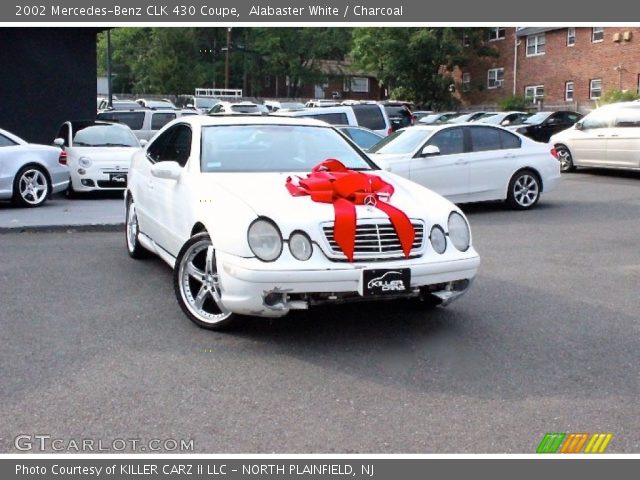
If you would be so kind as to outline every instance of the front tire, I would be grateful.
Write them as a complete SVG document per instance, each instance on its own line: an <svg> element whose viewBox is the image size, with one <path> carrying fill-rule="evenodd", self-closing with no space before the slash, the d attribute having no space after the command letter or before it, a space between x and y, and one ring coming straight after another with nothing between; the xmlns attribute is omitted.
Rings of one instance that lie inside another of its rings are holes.
<svg viewBox="0 0 640 480"><path fill-rule="evenodd" d="M130 197L128 198L126 210L126 222L125 231L127 250L130 257L136 259L141 259L149 256L150 252L142 246L139 240L139 233L140 235L139 227L134 200Z"/></svg>
<svg viewBox="0 0 640 480"><path fill-rule="evenodd" d="M508 189L507 202L512 208L519 210L526 210L531 208L539 201L541 190L541 182L537 174L530 170L523 170L518 172L514 175L509 183Z"/></svg>
<svg viewBox="0 0 640 480"><path fill-rule="evenodd" d="M561 172L565 173L575 171L575 165L574 165L571 153L567 147L563 145L556 146L556 150L558 157L559 162L560 160L560 168Z"/></svg>
<svg viewBox="0 0 640 480"><path fill-rule="evenodd" d="M37 207L44 204L51 191L51 185L47 175L43 168L38 166L25 166L19 170L14 180L13 189L13 201L17 206L24 207Z"/></svg>
<svg viewBox="0 0 640 480"><path fill-rule="evenodd" d="M237 315L228 310L221 302L221 286L216 264L215 251L208 233L204 232L195 235L188 240L182 248L176 260L174 271L174 288L177 299L180 306L189 319L202 328L217 330L226 327L236 319Z"/></svg>

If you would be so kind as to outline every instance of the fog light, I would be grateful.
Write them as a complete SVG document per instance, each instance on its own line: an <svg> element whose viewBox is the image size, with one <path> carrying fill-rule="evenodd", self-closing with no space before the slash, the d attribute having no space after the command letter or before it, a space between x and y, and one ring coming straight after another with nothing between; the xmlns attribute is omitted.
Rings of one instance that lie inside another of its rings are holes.
<svg viewBox="0 0 640 480"><path fill-rule="evenodd" d="M90 187L94 187L95 185L93 180L87 179L81 179L81 182L83 186Z"/></svg>
<svg viewBox="0 0 640 480"><path fill-rule="evenodd" d="M86 174L86 170L83 168L79 168L77 171L78 174L80 175L84 175Z"/></svg>

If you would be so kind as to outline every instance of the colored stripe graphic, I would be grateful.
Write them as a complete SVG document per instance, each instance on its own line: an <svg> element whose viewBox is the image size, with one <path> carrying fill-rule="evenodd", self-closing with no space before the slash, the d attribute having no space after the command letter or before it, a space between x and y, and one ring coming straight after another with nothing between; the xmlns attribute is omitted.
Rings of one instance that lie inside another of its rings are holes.
<svg viewBox="0 0 640 480"><path fill-rule="evenodd" d="M571 433L568 437L559 453L578 453L581 451L582 447L590 435L587 433Z"/></svg>
<svg viewBox="0 0 640 480"><path fill-rule="evenodd" d="M565 433L547 433L539 445L537 449L537 453L555 453L561 444L566 435Z"/></svg>
<svg viewBox="0 0 640 480"><path fill-rule="evenodd" d="M592 436L586 448L585 447L584 453L604 453L612 437L612 433L599 433Z"/></svg>

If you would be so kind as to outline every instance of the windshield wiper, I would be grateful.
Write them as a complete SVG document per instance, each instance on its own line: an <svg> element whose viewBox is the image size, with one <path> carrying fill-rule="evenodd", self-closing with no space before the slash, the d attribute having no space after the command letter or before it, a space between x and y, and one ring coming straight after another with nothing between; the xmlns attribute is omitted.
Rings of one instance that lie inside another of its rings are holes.
<svg viewBox="0 0 640 480"><path fill-rule="evenodd" d="M133 145L117 143L105 143L101 144L97 144L92 146L101 147L105 146L108 147L132 147Z"/></svg>

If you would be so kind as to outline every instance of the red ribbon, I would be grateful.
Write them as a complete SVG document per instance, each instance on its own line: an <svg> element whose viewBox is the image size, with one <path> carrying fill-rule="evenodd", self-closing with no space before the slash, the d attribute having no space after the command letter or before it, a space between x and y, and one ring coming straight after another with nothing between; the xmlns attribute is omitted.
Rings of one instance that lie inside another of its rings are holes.
<svg viewBox="0 0 640 480"><path fill-rule="evenodd" d="M333 159L328 159L315 166L310 174L304 179L299 177L297 186L290 176L286 182L286 187L292 196L302 196L309 195L314 202L325 203L332 203L334 207L334 237L337 243L349 261L353 261L355 245L356 225L356 205L370 204L387 214L398 236L404 255L408 257L411 251L415 235L414 228L406 214L397 208L384 201L381 197L390 198L394 192L394 187L377 176L347 169L340 161Z"/></svg>

